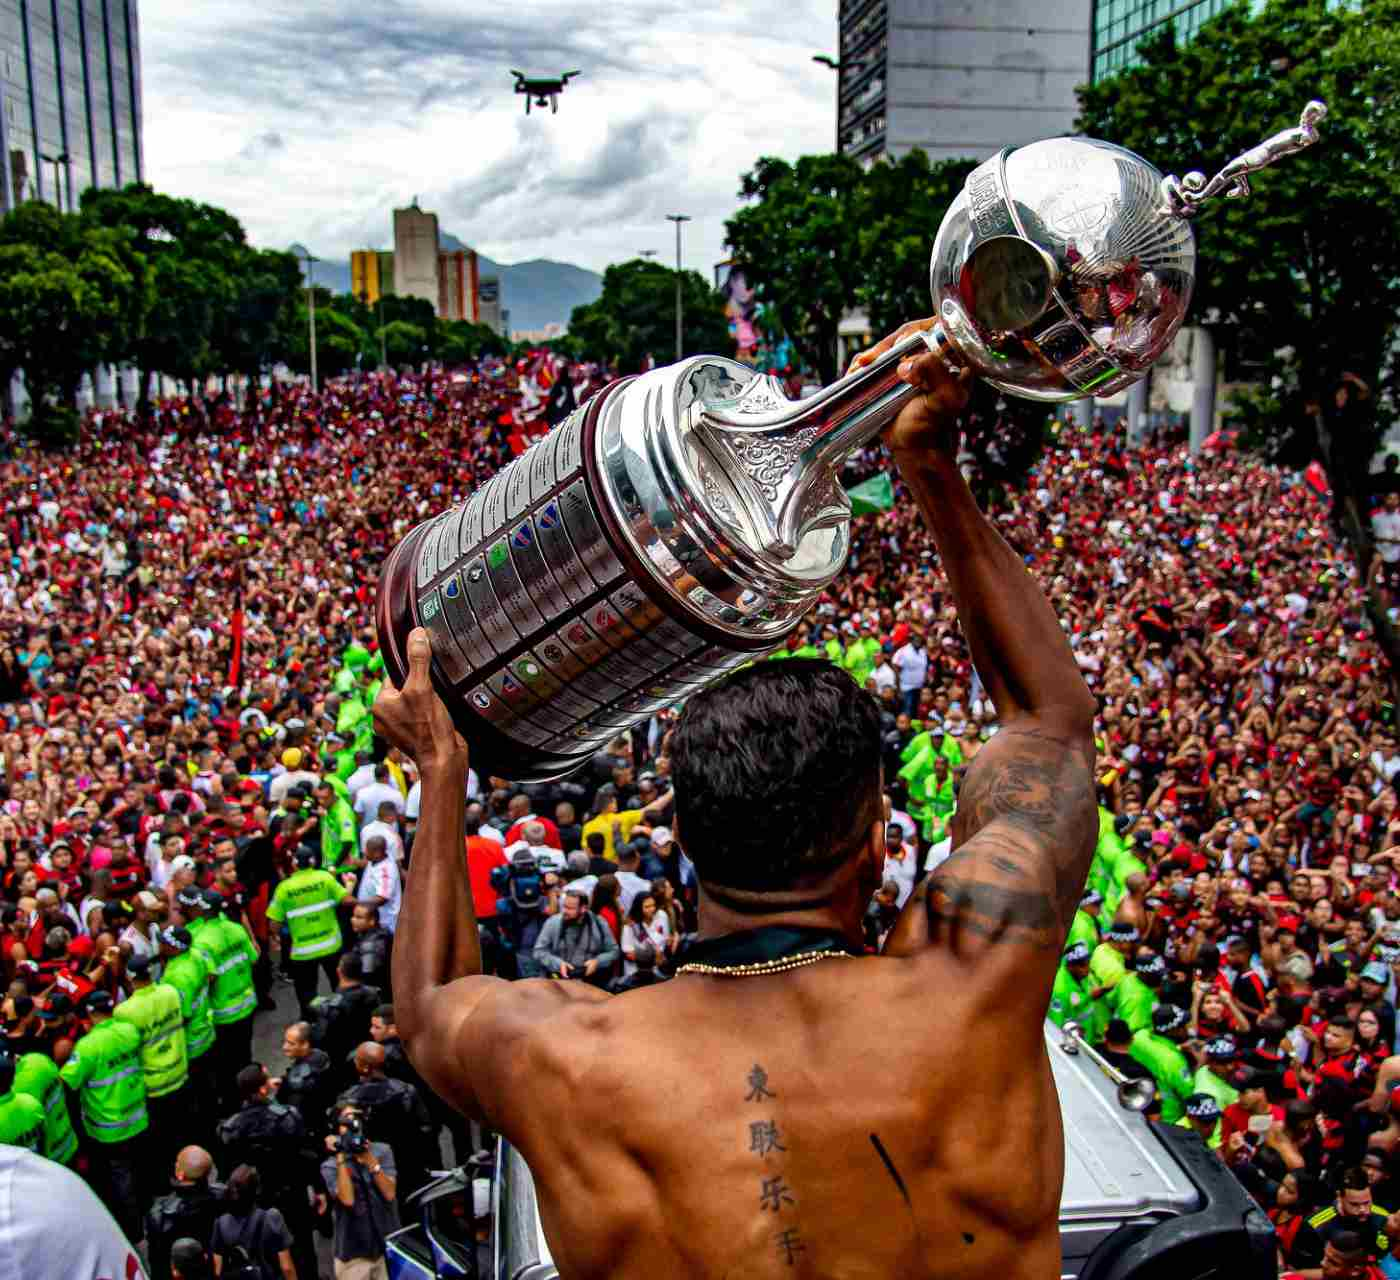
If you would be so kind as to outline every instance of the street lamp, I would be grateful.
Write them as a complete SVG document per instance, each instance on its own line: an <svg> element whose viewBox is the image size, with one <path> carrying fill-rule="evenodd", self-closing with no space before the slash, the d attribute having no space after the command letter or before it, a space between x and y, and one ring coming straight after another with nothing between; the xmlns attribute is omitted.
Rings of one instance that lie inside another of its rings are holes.
<svg viewBox="0 0 1400 1280"><path fill-rule="evenodd" d="M60 177L60 165L67 166L71 163L71 156L66 151L55 155L51 155L44 153L40 153L41 161L52 164L54 168L55 204L61 213L64 207L62 183ZM72 189L71 172L68 187L68 211L72 213Z"/></svg>
<svg viewBox="0 0 1400 1280"><path fill-rule="evenodd" d="M654 249L642 249L637 251L639 256L648 261L658 255L658 250Z"/></svg>
<svg viewBox="0 0 1400 1280"><path fill-rule="evenodd" d="M864 69L864 62L860 59L838 59L824 54L812 55L812 61L821 64L838 73L837 88L836 133L836 149L839 154L841 148L841 83L840 73L845 70L860 71Z"/></svg>
<svg viewBox="0 0 1400 1280"><path fill-rule="evenodd" d="M676 361L681 360L683 352L682 325L682 269L681 246L681 224L692 219L687 215L666 215L667 219L676 225L676 333Z"/></svg>
<svg viewBox="0 0 1400 1280"><path fill-rule="evenodd" d="M311 388L314 394L318 389L316 324L315 319L315 300L312 267L319 260L307 250L302 250L306 264L309 322L310 370Z"/></svg>

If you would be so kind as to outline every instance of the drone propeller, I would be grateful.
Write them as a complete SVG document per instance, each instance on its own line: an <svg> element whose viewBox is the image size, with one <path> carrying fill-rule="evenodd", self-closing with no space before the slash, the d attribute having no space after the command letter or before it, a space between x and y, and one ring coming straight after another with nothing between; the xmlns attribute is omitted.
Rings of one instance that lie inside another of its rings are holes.
<svg viewBox="0 0 1400 1280"><path fill-rule="evenodd" d="M581 70L573 70L563 74L562 78L562 82L566 84L571 79L581 74Z"/></svg>

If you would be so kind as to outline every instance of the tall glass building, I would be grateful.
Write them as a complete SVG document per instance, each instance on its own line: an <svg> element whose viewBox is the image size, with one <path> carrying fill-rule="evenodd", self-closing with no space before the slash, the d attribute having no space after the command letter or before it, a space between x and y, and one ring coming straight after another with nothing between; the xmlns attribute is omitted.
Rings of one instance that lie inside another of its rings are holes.
<svg viewBox="0 0 1400 1280"><path fill-rule="evenodd" d="M82 191L91 186L113 187L143 180L141 82L138 34L138 0L0 0L0 76L3 80L3 108L0 112L0 151L8 160L3 167L3 203L5 210L26 199L40 199L75 210Z"/></svg>
<svg viewBox="0 0 1400 1280"><path fill-rule="evenodd" d="M1137 45L1150 31L1170 21L1173 25L1179 40L1191 39L1204 23L1239 0L1095 0L1092 21L1092 79L1097 81L1135 63Z"/></svg>

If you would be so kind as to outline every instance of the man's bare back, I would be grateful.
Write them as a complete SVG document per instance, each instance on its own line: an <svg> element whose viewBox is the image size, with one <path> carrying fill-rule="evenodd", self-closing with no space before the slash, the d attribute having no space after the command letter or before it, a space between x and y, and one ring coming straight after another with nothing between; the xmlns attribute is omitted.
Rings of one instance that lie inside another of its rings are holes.
<svg viewBox="0 0 1400 1280"><path fill-rule="evenodd" d="M738 977L683 972L668 983L614 997L579 983L485 978L463 856L466 747L429 683L427 632L409 636L410 675L401 693L386 687L374 708L379 733L414 756L424 777L418 833L394 950L396 1020L416 1068L437 1092L467 1114L483 1117L514 1144L532 1167L548 1239L565 1280L663 1276L956 1277L960 1280L1046 1280L1059 1274L1058 1219L1064 1137L1041 1029L1061 949L1087 874L1097 828L1091 770L1093 705L1054 615L1020 560L983 518L957 469L953 419L965 398L933 356L908 373L927 394L903 411L888 442L935 536L973 657L1003 722L963 779L953 824L953 852L908 901L880 957L828 957L794 970ZM884 874L884 830L877 775L847 805L853 832L834 869L779 890L736 891L699 857L701 938L722 940L769 926L826 930L860 949L862 913ZM845 680L814 663L810 679L858 719L875 716ZM733 704L804 669L796 660L733 678ZM845 787L845 778L818 774L783 798L788 807L810 807L812 790ZM687 803L676 747L677 838L685 848ZM872 729L865 777L878 774L878 731ZM785 701L754 732L783 719Z"/></svg>
<svg viewBox="0 0 1400 1280"><path fill-rule="evenodd" d="M555 1005L514 1048L495 1126L510 1135L534 1173L545 1228L561 1276L589 1280L671 1277L1044 1277L1056 1275L1060 1255L1056 1223L1063 1171L1061 1117L1042 1043L1010 1047L996 1015L933 959L870 957L833 959L777 976L739 980L693 975L610 999L564 998L557 983L539 996Z"/></svg>

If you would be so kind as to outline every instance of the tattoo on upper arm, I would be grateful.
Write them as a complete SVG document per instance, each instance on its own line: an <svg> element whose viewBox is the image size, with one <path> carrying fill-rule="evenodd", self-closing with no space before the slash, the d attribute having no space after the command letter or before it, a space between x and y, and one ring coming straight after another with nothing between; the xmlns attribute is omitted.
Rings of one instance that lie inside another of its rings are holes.
<svg viewBox="0 0 1400 1280"><path fill-rule="evenodd" d="M1097 834L1097 816L1092 778L1093 744L1033 726L1004 728L974 762L960 790L953 824L955 851L930 879L926 903L932 929L956 928L987 940L1019 942L1046 949L1059 949L1083 889Z"/></svg>

